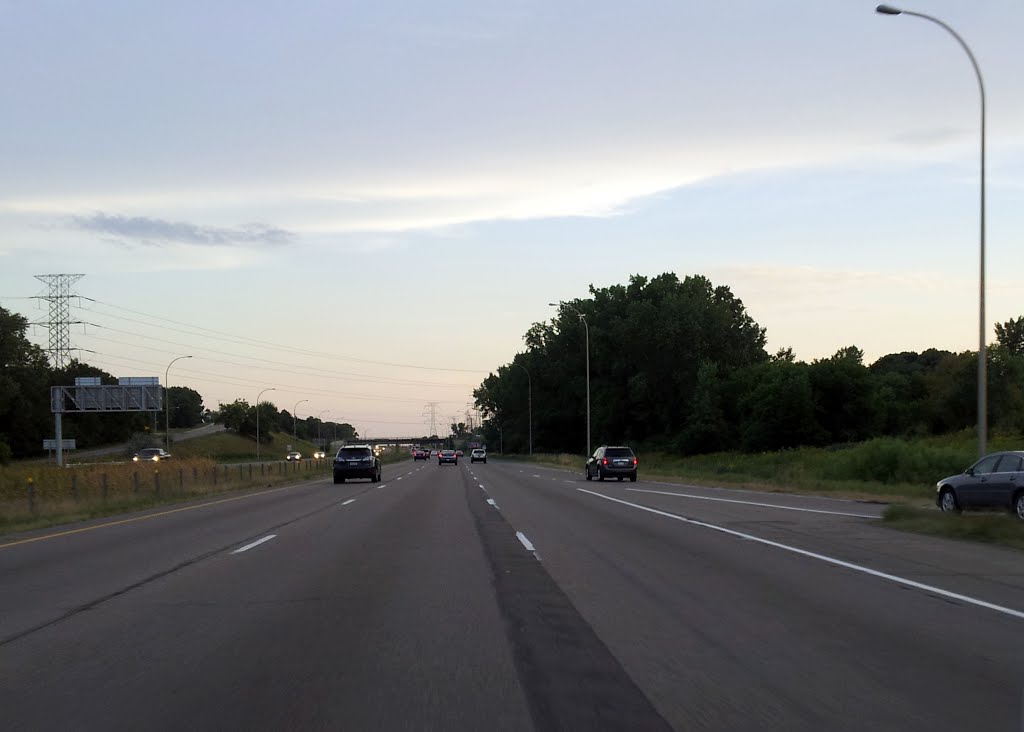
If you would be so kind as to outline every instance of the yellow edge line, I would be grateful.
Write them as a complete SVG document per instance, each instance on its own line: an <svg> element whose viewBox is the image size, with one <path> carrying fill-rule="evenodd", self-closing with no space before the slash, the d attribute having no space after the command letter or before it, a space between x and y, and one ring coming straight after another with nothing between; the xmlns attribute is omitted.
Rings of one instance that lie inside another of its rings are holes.
<svg viewBox="0 0 1024 732"><path fill-rule="evenodd" d="M197 509L258 496L297 487L304 484L300 483L294 485L284 486L254 493L173 509L138 517L131 518L40 536L7 543L0 545L0 550L10 547L59 537L81 533L124 524L138 522L175 513Z"/></svg>

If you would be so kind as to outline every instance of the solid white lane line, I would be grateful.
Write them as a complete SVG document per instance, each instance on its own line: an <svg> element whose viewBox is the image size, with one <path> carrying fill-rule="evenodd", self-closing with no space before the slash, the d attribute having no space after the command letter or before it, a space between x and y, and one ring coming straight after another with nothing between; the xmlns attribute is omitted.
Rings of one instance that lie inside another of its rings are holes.
<svg viewBox="0 0 1024 732"><path fill-rule="evenodd" d="M519 540L527 550L531 552L535 552L535 548L525 535L521 532L517 531L516 535Z"/></svg>
<svg viewBox="0 0 1024 732"><path fill-rule="evenodd" d="M232 554L236 554L244 552L268 541L276 537L276 535L269 535L258 540L239 548L239 549L233 551Z"/></svg>
<svg viewBox="0 0 1024 732"><path fill-rule="evenodd" d="M496 502L492 499L488 498L486 502L491 505L496 509L498 509L499 508Z"/></svg>
<svg viewBox="0 0 1024 732"><path fill-rule="evenodd" d="M808 551L716 525L685 517L605 495L581 488L576 489L591 495L679 521L699 526L818 560L837 566L860 572L899 584L937 594L945 597L992 610L1020 619L1024 619L1024 612L946 590L940 588L882 572L824 555Z"/></svg>
<svg viewBox="0 0 1024 732"><path fill-rule="evenodd" d="M356 499L352 498L345 501L340 505L345 506L355 502Z"/></svg>
<svg viewBox="0 0 1024 732"><path fill-rule="evenodd" d="M700 500L774 508L786 510L844 516L873 519L879 518L878 516L845 512L793 507L775 504L719 498L697 495L645 489L628 488L629 491L688 498Z"/></svg>

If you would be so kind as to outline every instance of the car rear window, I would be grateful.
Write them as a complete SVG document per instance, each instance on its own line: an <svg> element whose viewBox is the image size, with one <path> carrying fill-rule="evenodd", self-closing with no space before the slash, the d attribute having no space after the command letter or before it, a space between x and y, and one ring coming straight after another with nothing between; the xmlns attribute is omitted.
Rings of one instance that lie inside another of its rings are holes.
<svg viewBox="0 0 1024 732"><path fill-rule="evenodd" d="M618 447L614 448L607 448L605 452L605 457L633 457L633 453L631 449L627 447Z"/></svg>
<svg viewBox="0 0 1024 732"><path fill-rule="evenodd" d="M370 450L365 448L341 448L338 455L339 457L348 458L364 458L370 456Z"/></svg>

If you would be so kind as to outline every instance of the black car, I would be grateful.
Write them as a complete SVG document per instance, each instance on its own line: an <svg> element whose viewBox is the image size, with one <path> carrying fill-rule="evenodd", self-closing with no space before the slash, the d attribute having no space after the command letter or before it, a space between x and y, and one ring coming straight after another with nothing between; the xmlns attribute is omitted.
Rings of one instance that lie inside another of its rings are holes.
<svg viewBox="0 0 1024 732"><path fill-rule="evenodd" d="M380 482L382 473L381 462L374 454L373 449L368 445L354 445L340 448L334 459L333 466L333 480L335 484L344 483L346 479L365 478L373 482Z"/></svg>
<svg viewBox="0 0 1024 732"><path fill-rule="evenodd" d="M631 448L623 446L600 446L587 461L585 468L585 477L589 482L595 475L599 481L614 477L620 481L627 477L634 483L637 479L637 469L638 461Z"/></svg>
<svg viewBox="0 0 1024 732"><path fill-rule="evenodd" d="M438 464L441 465L447 463L457 465L458 463L458 456L454 450L440 450L438 453Z"/></svg>
<svg viewBox="0 0 1024 732"><path fill-rule="evenodd" d="M171 454L160 448L145 448L136 453L132 458L134 462L144 462L148 461L157 462L167 460L171 458Z"/></svg>
<svg viewBox="0 0 1024 732"><path fill-rule="evenodd" d="M936 485L936 505L945 512L958 512L964 509L983 508L1000 508L1009 510L1024 521L1024 451L1010 451L989 454L966 469L963 473L940 480Z"/></svg>

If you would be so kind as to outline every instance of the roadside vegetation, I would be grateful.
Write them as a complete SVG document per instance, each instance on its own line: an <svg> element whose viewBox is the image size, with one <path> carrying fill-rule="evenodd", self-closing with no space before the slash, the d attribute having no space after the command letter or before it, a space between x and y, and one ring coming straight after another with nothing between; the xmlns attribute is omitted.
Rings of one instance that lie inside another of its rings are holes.
<svg viewBox="0 0 1024 732"><path fill-rule="evenodd" d="M253 441L232 433L220 433L176 445L173 459L160 463L133 463L122 457L114 461L75 465L64 468L40 463L20 462L0 467L0 534L4 534L106 516L238 491L281 486L331 475L331 457L318 460L311 459L313 447L293 442L291 435L274 434L269 448L263 448L260 463L252 460ZM406 451L385 450L381 456L382 462L391 463L409 458ZM284 462L287 444L294 444L305 456L301 462Z"/></svg>
<svg viewBox="0 0 1024 732"><path fill-rule="evenodd" d="M883 516L884 524L893 528L918 533L1002 545L1024 550L1024 522L1006 513L992 512L967 513L960 515L947 515L935 510L928 510L917 507L897 504L887 507Z"/></svg>
<svg viewBox="0 0 1024 732"><path fill-rule="evenodd" d="M859 443L826 447L805 447L761 453L726 452L688 456L645 451L642 446L634 446L640 461L640 469L644 477L714 486L739 487L778 492L807 493L853 499L933 505L934 485L941 478L961 472L975 460L976 440L973 431L966 430L956 434L916 439L878 438ZM534 454L532 461L582 470L584 458L578 455L558 454ZM1022 435L997 435L990 439L991 450L1016 449L1024 442Z"/></svg>

